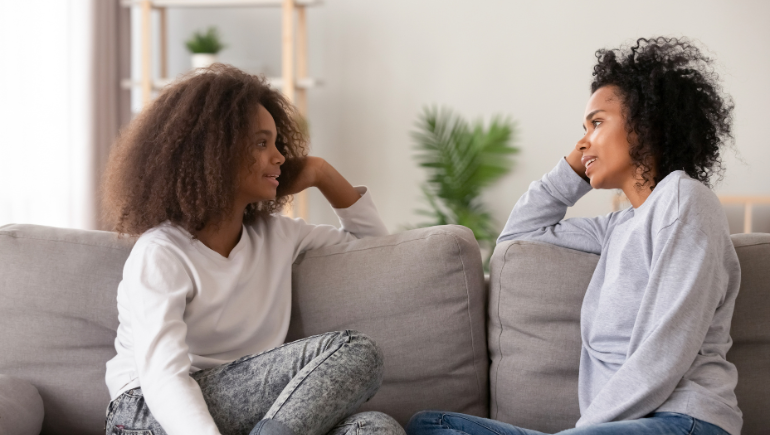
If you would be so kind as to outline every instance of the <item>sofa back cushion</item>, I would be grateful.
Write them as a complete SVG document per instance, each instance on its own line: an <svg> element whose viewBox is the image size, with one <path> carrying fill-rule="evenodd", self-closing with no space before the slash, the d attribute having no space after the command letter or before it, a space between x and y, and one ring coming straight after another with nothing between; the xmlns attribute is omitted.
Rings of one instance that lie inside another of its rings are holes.
<svg viewBox="0 0 770 435"><path fill-rule="evenodd" d="M579 417L577 386L581 341L579 325L582 299L599 258L595 255L535 242L511 241L497 245L491 262L488 333L490 358L490 417L519 426L551 433L573 427ZM763 434L770 425L770 391L767 387L770 383L770 265L770 234L739 234L731 236L740 261L742 273L741 286L736 302L731 331L734 345L726 357L738 367L739 381L736 390L739 406L744 414L743 435Z"/></svg>
<svg viewBox="0 0 770 435"><path fill-rule="evenodd" d="M732 238L741 265L741 286L736 302L731 328L733 345L727 355L728 360L737 366L739 377L736 392L739 407L743 413L744 423L742 434L747 435L767 434L770 427L770 358L770 234L764 233L736 234Z"/></svg>
<svg viewBox="0 0 770 435"><path fill-rule="evenodd" d="M106 362L115 355L114 341L118 324L116 300L116 291L122 275L122 266L130 251L131 243L107 232L83 231L28 225L11 225L0 228L0 332L0 373L27 381L37 388L44 403L44 416L42 434L95 434L104 432L105 412L110 397L104 381Z"/></svg>
<svg viewBox="0 0 770 435"><path fill-rule="evenodd" d="M580 415L577 397L578 365L581 349L579 322L582 299L600 256L535 242L511 241L497 245L490 264L488 339L491 362L490 373L490 410L491 418L526 428L551 433L573 427Z"/></svg>
<svg viewBox="0 0 770 435"><path fill-rule="evenodd" d="M488 391L484 288L479 249L470 231L461 227L434 227L307 252L294 266L294 302L289 339L338 329L356 329L369 334L379 343L385 354L385 376L382 391L363 407L389 412L404 424L413 412L426 408L442 408L484 416L488 415ZM131 240L119 240L114 233L65 229L28 225L8 225L0 230L0 374L24 380L37 387L45 407L42 434L100 434L104 432L105 410L110 398L104 381L105 363L115 355L114 342L118 325L116 294L124 263L132 246Z"/></svg>
<svg viewBox="0 0 770 435"><path fill-rule="evenodd" d="M456 226L442 226L415 230L378 239L365 239L308 252L296 261L293 272L293 306L289 340L334 330L353 329L366 333L380 345L385 357L385 372L382 386L376 396L360 409L386 412L404 425L417 410L440 409L488 417L488 377L489 363L486 344L484 280L479 247L470 230Z"/></svg>

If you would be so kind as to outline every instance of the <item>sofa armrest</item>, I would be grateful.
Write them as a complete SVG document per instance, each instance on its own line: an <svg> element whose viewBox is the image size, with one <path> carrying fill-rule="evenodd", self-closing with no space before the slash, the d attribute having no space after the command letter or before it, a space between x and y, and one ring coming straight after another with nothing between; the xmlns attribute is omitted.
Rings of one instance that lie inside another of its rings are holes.
<svg viewBox="0 0 770 435"><path fill-rule="evenodd" d="M26 381L5 375L0 375L0 434L27 435L37 435L41 432L44 415L43 401L37 389Z"/></svg>
<svg viewBox="0 0 770 435"><path fill-rule="evenodd" d="M404 425L414 412L426 409L441 409L488 417L488 363L485 328L484 278L479 247L471 231L461 226L437 226L383 237L366 239L307 252L295 262L293 270L293 302L291 322L287 341L334 330L353 329L367 334L376 341L384 353L385 369L383 384L376 396L360 409L386 412Z"/></svg>

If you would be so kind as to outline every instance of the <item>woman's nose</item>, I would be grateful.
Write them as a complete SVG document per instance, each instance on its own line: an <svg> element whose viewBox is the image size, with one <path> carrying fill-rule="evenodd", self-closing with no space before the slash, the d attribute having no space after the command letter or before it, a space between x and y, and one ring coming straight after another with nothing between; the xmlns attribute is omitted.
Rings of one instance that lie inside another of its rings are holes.
<svg viewBox="0 0 770 435"><path fill-rule="evenodd" d="M277 153L277 155L275 158L275 164L279 166L283 164L286 160L286 158L283 154L279 153Z"/></svg>
<svg viewBox="0 0 770 435"><path fill-rule="evenodd" d="M286 159L284 155L279 152L281 151L276 150L274 157L274 164L281 165L285 162Z"/></svg>
<svg viewBox="0 0 770 435"><path fill-rule="evenodd" d="M587 135L584 136L584 137L577 142L576 147L575 145L576 150L583 152L589 148L590 148L590 143L586 140Z"/></svg>

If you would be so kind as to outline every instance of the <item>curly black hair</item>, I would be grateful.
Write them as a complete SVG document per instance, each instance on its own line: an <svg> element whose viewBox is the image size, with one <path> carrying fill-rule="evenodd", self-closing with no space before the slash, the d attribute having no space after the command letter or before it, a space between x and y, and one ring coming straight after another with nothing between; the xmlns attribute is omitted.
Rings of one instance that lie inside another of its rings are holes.
<svg viewBox="0 0 770 435"><path fill-rule="evenodd" d="M724 167L720 152L723 146L732 144L732 116L734 105L731 98L724 94L712 64L712 59L706 56L686 38L639 38L634 46L615 49L601 49L596 52L598 62L594 67L591 92L608 85L617 86L624 108L632 161L642 169L643 185L649 184L653 187L670 173L680 169L707 186L712 187L712 176L716 175L718 180L723 177Z"/></svg>

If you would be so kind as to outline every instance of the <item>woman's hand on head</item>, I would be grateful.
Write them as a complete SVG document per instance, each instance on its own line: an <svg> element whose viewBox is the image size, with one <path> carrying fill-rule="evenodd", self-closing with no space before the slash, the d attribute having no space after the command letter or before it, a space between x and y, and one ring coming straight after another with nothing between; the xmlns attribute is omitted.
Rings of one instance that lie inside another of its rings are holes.
<svg viewBox="0 0 770 435"><path fill-rule="evenodd" d="M325 160L319 157L309 156L300 159L296 159L292 161L288 161L283 165L287 167L282 169L288 171L291 166L292 172L296 171L297 173L292 182L281 190L280 194L285 195L290 195L298 193L307 189L318 185L319 179L323 177L324 166L328 165Z"/></svg>
<svg viewBox="0 0 770 435"><path fill-rule="evenodd" d="M287 161L283 166L291 166L293 171L298 173L291 184L281 189L280 195L289 195L298 193L310 187L317 187L334 208L346 208L354 204L361 197L358 192L335 168L323 159L318 157L309 156L297 160Z"/></svg>
<svg viewBox="0 0 770 435"><path fill-rule="evenodd" d="M573 147L569 154L565 158L568 163L575 172L585 180L590 182L589 178L586 175L586 169L582 161L583 154L576 148L578 147Z"/></svg>

